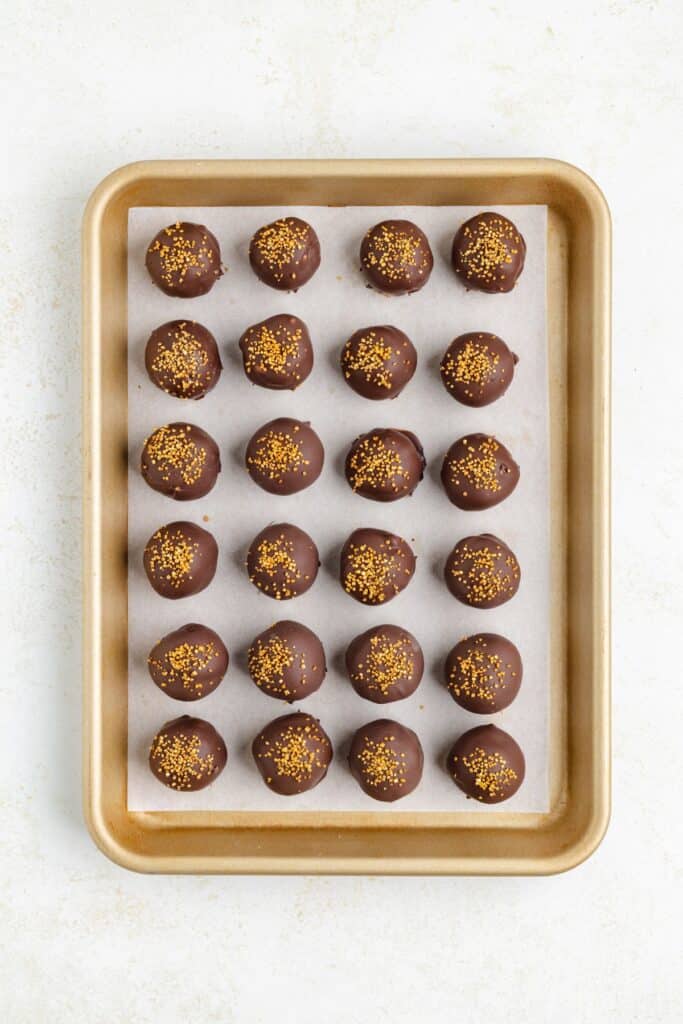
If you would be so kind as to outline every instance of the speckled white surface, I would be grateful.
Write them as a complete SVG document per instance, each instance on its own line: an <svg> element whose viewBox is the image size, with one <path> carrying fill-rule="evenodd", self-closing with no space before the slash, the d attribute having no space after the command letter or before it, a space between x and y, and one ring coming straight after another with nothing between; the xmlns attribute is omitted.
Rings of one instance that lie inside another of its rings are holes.
<svg viewBox="0 0 683 1024"><path fill-rule="evenodd" d="M680 829L670 820L680 787L680 673L668 650L682 616L680 397L680 357L681 80L683 12L680 2L493 3L317 1L88 3L3 4L0 50L3 139L0 205L2 398L2 615L5 669L0 686L5 733L0 755L0 1012L7 1024L48 1020L76 1024L312 1021L436 1022L443 1019L568 1024L668 1024L682 1018L674 952L680 943ZM575 162L591 173L606 192L615 220L614 815L605 843L589 862L566 876L548 879L333 879L156 878L128 875L102 858L85 833L80 812L80 528L79 221L87 193L111 168L147 157L548 155Z"/></svg>

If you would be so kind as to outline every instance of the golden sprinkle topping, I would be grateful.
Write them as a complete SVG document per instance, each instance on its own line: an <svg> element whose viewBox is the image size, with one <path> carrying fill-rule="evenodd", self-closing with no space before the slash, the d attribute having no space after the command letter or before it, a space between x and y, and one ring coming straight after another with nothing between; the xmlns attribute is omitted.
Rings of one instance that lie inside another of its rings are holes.
<svg viewBox="0 0 683 1024"><path fill-rule="evenodd" d="M248 664L249 672L254 682L260 687L276 691L285 697L294 697L295 693L286 685L284 677L285 670L293 667L297 658L302 677L302 682L305 682L307 666L305 652L297 652L279 636L272 636L265 642L259 639L253 647L248 651Z"/></svg>
<svg viewBox="0 0 683 1024"><path fill-rule="evenodd" d="M369 786L385 790L389 788L404 786L407 782L406 769L406 753L395 751L390 745L395 737L387 736L379 742L364 736L364 747L356 756L363 770L364 778Z"/></svg>
<svg viewBox="0 0 683 1024"><path fill-rule="evenodd" d="M148 251L159 254L161 264L160 277L168 285L182 284L189 270L194 269L206 270L206 264L214 263L214 251L207 234L203 234L200 241L186 237L184 227L179 221L175 224L166 228L162 232L166 240L155 239Z"/></svg>
<svg viewBox="0 0 683 1024"><path fill-rule="evenodd" d="M271 480L282 483L286 473L300 472L304 478L307 474L306 467L310 465L310 460L304 457L302 443L290 433L272 430L268 430L257 438L254 455L247 456L247 464ZM297 426L293 426L291 432L296 433L301 429Z"/></svg>
<svg viewBox="0 0 683 1024"><path fill-rule="evenodd" d="M403 230L387 223L382 223L369 231L365 237L369 242L369 247L363 258L364 265L378 273L389 281L403 281L406 277L406 271L411 267L417 269L418 274L423 274L425 269L429 269L429 261L424 252L422 239L417 235Z"/></svg>
<svg viewBox="0 0 683 1024"><path fill-rule="evenodd" d="M265 750L257 756L272 759L277 775L293 779L298 783L306 782L311 779L316 768L326 768L327 762L321 759L321 752L325 747L325 739L315 725L308 722L300 725L288 725L281 735L271 740L263 739Z"/></svg>
<svg viewBox="0 0 683 1024"><path fill-rule="evenodd" d="M145 445L144 458L159 471L162 480L169 482L179 473L184 485L191 486L196 483L201 477L205 467L207 456L206 449L198 445L191 437L192 427L187 423L160 427L149 437Z"/></svg>
<svg viewBox="0 0 683 1024"><path fill-rule="evenodd" d="M492 351L485 341L468 339L458 351L455 357L448 351L441 366L441 371L447 383L470 385L476 385L480 390L495 377L497 367L500 361L500 355ZM476 397L472 388L465 387L465 394L471 397Z"/></svg>
<svg viewBox="0 0 683 1024"><path fill-rule="evenodd" d="M267 264L271 271L274 279L279 281L284 278L286 269L299 264L306 256L305 249L308 243L309 225L292 218L283 218L263 227L257 232L252 241L252 247L261 262Z"/></svg>
<svg viewBox="0 0 683 1024"><path fill-rule="evenodd" d="M474 549L466 543L458 546L458 562L451 567L452 576L464 584L470 601L474 604L485 603L496 599L502 594L513 594L515 590L515 583L519 578L519 567L513 555L507 553L501 562L502 548L493 549L487 546ZM463 567L466 562L470 562L469 567Z"/></svg>
<svg viewBox="0 0 683 1024"><path fill-rule="evenodd" d="M477 218L474 223L465 225L462 230L464 242L460 249L459 258L468 279L474 276L491 284L504 280L504 274L499 271L513 262L513 257L518 254L521 242L519 234L513 224L505 218L493 216L487 219Z"/></svg>
<svg viewBox="0 0 683 1024"><path fill-rule="evenodd" d="M343 365L346 378L350 377L352 372L357 372L363 374L366 380L378 387L390 389L393 383L393 375L387 364L394 354L393 347L374 331L370 331L355 342L353 346L350 341L346 343L343 354Z"/></svg>
<svg viewBox="0 0 683 1024"><path fill-rule="evenodd" d="M490 753L477 746L470 754L462 757L462 762L469 773L475 777L475 786L491 797L495 798L501 795L517 780L518 776L514 769L510 767L505 757L499 752ZM481 800L482 796L476 797Z"/></svg>
<svg viewBox="0 0 683 1024"><path fill-rule="evenodd" d="M216 374L211 370L205 346L199 341L183 323L171 332L170 345L167 340L157 350L151 363L151 369L157 377L162 388L166 393L182 392L181 397L192 397L194 393L205 389Z"/></svg>
<svg viewBox="0 0 683 1024"><path fill-rule="evenodd" d="M170 736L161 732L152 743L151 754L157 774L164 776L167 784L172 788L180 791L193 789L193 783L202 779L214 771L214 755L209 753L202 757L200 753L201 743L199 736L176 733Z"/></svg>
<svg viewBox="0 0 683 1024"><path fill-rule="evenodd" d="M180 587L186 579L192 579L191 572L194 562L199 550L199 542L190 540L179 527L171 532L167 527L163 527L154 534L146 550L149 560L149 569L152 575L163 577L166 583L176 589Z"/></svg>
<svg viewBox="0 0 683 1024"><path fill-rule="evenodd" d="M451 457L448 461L448 468L452 484L459 487L464 483L475 489L495 493L501 489L501 485L498 475L498 463L496 455L500 447L497 441L492 437L488 437L477 446L473 445L466 437L460 440L458 448L463 452L455 458Z"/></svg>
<svg viewBox="0 0 683 1024"><path fill-rule="evenodd" d="M159 684L162 689L179 681L185 690L191 690L200 695L204 692L204 683L198 677L219 654L213 642L209 641L203 644L194 644L187 642L182 642L167 652L161 660L149 658L149 663L156 671L159 677Z"/></svg>
<svg viewBox="0 0 683 1024"><path fill-rule="evenodd" d="M256 550L255 573L268 577L270 582L264 584L255 574L250 575L250 579L257 587L265 589L277 599L286 599L296 596L293 587L301 580L302 575L294 555L294 543L282 535L274 540L264 539L259 542Z"/></svg>
<svg viewBox="0 0 683 1024"><path fill-rule="evenodd" d="M273 326L262 323L249 329L246 336L245 367L247 374L268 372L281 376L287 374L299 358L303 332L299 326L293 329L282 323ZM300 374L293 374L296 381L301 379Z"/></svg>
<svg viewBox="0 0 683 1024"><path fill-rule="evenodd" d="M398 553L391 551L390 540L382 541L382 547L387 550L379 550L366 544L350 544L346 553L346 564L343 584L346 591L360 596L366 601L373 604L383 603L389 596L398 594L400 590L396 578L402 570Z"/></svg>
<svg viewBox="0 0 683 1024"><path fill-rule="evenodd" d="M367 691L379 690L384 697L388 696L393 686L402 681L412 679L414 671L414 660L410 641L404 636L392 642L386 635L378 634L370 637L370 649L365 660L360 662L352 674L352 679L361 683L367 681Z"/></svg>
<svg viewBox="0 0 683 1024"><path fill-rule="evenodd" d="M354 449L348 461L348 478L354 492L362 487L383 488L392 481L392 490L396 492L404 489L404 485L410 481L410 473L402 464L400 454L381 437L376 434L365 437L354 445Z"/></svg>
<svg viewBox="0 0 683 1024"><path fill-rule="evenodd" d="M506 687L507 671L511 666L506 666L499 654L486 650L486 642L480 639L467 653L457 656L457 664L452 666L449 681L449 687L455 695L481 700L491 703L495 703L498 691Z"/></svg>

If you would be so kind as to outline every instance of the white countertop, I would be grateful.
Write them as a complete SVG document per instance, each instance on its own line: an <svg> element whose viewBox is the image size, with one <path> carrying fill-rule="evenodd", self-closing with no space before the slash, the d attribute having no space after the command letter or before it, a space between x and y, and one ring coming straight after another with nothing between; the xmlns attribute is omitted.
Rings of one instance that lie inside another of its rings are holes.
<svg viewBox="0 0 683 1024"><path fill-rule="evenodd" d="M2 404L2 621L6 652L1 683L5 738L0 756L0 1009L6 1022L257 1022L481 1020L530 1023L678 1022L682 1009L674 953L680 942L680 827L671 821L680 795L680 666L668 651L683 614L680 337L681 113L683 8L678 0L643 0L560 4L317 0L121 3L3 5L1 101L6 148L0 193ZM80 809L80 514L79 229L83 204L94 185L111 169L132 160L157 157L475 156L554 156L577 164L597 179L611 206L615 224L614 423L614 813L604 844L585 865L566 875L549 879L181 878L130 875L106 861L86 835Z"/></svg>

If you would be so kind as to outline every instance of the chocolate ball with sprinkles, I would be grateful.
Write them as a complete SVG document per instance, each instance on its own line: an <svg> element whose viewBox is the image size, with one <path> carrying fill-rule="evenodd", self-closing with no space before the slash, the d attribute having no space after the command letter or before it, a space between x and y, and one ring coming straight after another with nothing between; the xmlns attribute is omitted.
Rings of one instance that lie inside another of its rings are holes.
<svg viewBox="0 0 683 1024"><path fill-rule="evenodd" d="M166 786L180 792L189 792L202 790L215 781L226 765L228 756L226 744L214 727L205 720L188 716L183 716L166 723L157 734L152 742L149 755L149 764L153 775Z"/></svg>
<svg viewBox="0 0 683 1024"><path fill-rule="evenodd" d="M219 245L215 237L204 225L187 222L177 222L162 229L151 242L146 252L146 266L152 280L166 295L187 298L197 297L208 293L223 272Z"/></svg>
<svg viewBox="0 0 683 1024"><path fill-rule="evenodd" d="M325 777L333 756L332 743L318 720L307 714L297 712L272 720L255 738L252 745L253 758L265 784L275 793L285 796L297 795L315 788Z"/></svg>
<svg viewBox="0 0 683 1024"><path fill-rule="evenodd" d="M483 212L471 218L460 227L455 236L452 249L452 264L455 271L468 289L474 289L489 293L509 292L513 289L524 267L526 251L525 241L515 224L500 214L493 212Z"/></svg>
<svg viewBox="0 0 683 1024"><path fill-rule="evenodd" d="M447 496L451 503L463 510L481 511L499 504L513 492L519 480L519 467L506 447L494 437L474 432L453 442L442 463L441 478Z"/></svg>
<svg viewBox="0 0 683 1024"><path fill-rule="evenodd" d="M291 702L303 699L319 689L326 675L326 661L323 646L315 633L300 623L288 619L274 624L255 638L249 648L247 659L249 673L254 683L268 696L281 700Z"/></svg>
<svg viewBox="0 0 683 1024"><path fill-rule="evenodd" d="M320 561L317 547L309 535L294 525L286 523L269 525L257 535L249 547L246 562L248 577L251 583L264 594L277 600L289 600L306 592L314 583L318 573Z"/></svg>
<svg viewBox="0 0 683 1024"><path fill-rule="evenodd" d="M368 231L362 240L360 252L361 266L370 285L382 293L393 295L402 295L418 291L426 284L433 268L433 254L425 234L414 223L404 220L386 220L377 224Z"/></svg>
<svg viewBox="0 0 683 1024"><path fill-rule="evenodd" d="M445 663L445 677L448 691L459 706L475 714L492 714L508 707L516 697L521 685L523 673L522 659L516 646L503 636L491 633L480 633L463 639L450 650Z"/></svg>
<svg viewBox="0 0 683 1024"><path fill-rule="evenodd" d="M486 609L498 607L514 597L519 587L521 572L517 558L506 544L491 534L464 537L457 543L448 557L445 567L445 578L449 591L461 602L472 607Z"/></svg>
<svg viewBox="0 0 683 1024"><path fill-rule="evenodd" d="M382 502L391 502L412 494L424 475L425 460L421 443L413 433L401 430L377 428L355 439L347 455L345 463L345 473L347 481L354 492L369 499Z"/></svg>
<svg viewBox="0 0 683 1024"><path fill-rule="evenodd" d="M200 428L188 423L179 422L160 427L147 438L141 455L141 474L151 488L173 499L183 501L198 499L209 493L216 483L221 467L219 449L213 438Z"/></svg>
<svg viewBox="0 0 683 1024"><path fill-rule="evenodd" d="M177 599L191 596L205 589L211 582L215 574L218 555L218 547L212 534L191 522L175 521L159 528L149 539L143 552L143 565L150 584L157 593L166 598Z"/></svg>
<svg viewBox="0 0 683 1024"><path fill-rule="evenodd" d="M493 725L483 725L472 729L462 735L451 748L447 758L447 769L452 779L467 797L488 804L497 804L510 798L519 790L525 778L525 759L522 751L511 735Z"/></svg>
<svg viewBox="0 0 683 1024"><path fill-rule="evenodd" d="M440 364L441 380L448 391L458 402L471 407L483 407L499 399L507 390L512 381L518 358L497 335L479 332L473 332L458 336L449 346Z"/></svg>
<svg viewBox="0 0 683 1024"><path fill-rule="evenodd" d="M269 493L280 495L291 495L308 487L318 479L324 463L324 450L321 441L309 423L284 417L270 421L257 430L248 443L245 458L246 468L253 481Z"/></svg>
<svg viewBox="0 0 683 1024"><path fill-rule="evenodd" d="M374 400L392 399L398 396L414 375L417 364L417 351L407 335L394 326L385 325L363 328L355 332L344 345L341 356L341 367L344 378L350 387L362 397Z"/></svg>
<svg viewBox="0 0 683 1024"><path fill-rule="evenodd" d="M392 720L381 719L369 723L357 730L352 740L348 757L348 761L351 773L366 794L376 800L384 802L394 802L412 793L421 781L424 762L423 750L416 734L411 730Z"/></svg>
<svg viewBox="0 0 683 1024"><path fill-rule="evenodd" d="M314 355L309 332L305 323L298 317L286 314L278 314L247 328L240 340L239 345L242 355L245 374L252 383L271 390L296 390L307 378L313 369Z"/></svg>
<svg viewBox="0 0 683 1024"><path fill-rule="evenodd" d="M345 662L350 681L358 695L379 705L404 699L413 694L419 685L424 672L424 659L422 650L418 642L410 632L396 625L385 624L373 627L354 639L346 651Z"/></svg>
<svg viewBox="0 0 683 1024"><path fill-rule="evenodd" d="M363 528L353 531L342 548L340 560L340 581L344 590L363 605L381 605L391 600L407 587L414 574L416 558L409 544L401 537L386 531L370 528Z"/></svg>
<svg viewBox="0 0 683 1024"><path fill-rule="evenodd" d="M212 630L200 624L189 623L163 637L154 647L148 657L148 667L151 677L157 686L173 699L184 701L199 700L215 690L225 676L229 662L228 651L219 636Z"/></svg>
<svg viewBox="0 0 683 1024"><path fill-rule="evenodd" d="M261 227L250 240L249 258L252 269L262 282L271 287L283 291L296 291L311 279L320 265L321 255L319 240L312 226L302 219L295 217L285 217Z"/></svg>
<svg viewBox="0 0 683 1024"><path fill-rule="evenodd" d="M206 327L193 321L174 320L164 324L155 329L150 336L145 349L145 366L151 381L163 391L172 396L183 399L201 399L215 386L221 374L222 365L217 344L214 337Z"/></svg>

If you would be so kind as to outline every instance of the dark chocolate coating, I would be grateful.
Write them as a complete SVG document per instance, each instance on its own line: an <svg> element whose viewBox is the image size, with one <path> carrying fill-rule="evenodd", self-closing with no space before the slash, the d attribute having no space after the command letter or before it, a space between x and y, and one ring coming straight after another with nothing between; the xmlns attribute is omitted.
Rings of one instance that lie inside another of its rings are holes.
<svg viewBox="0 0 683 1024"><path fill-rule="evenodd" d="M252 754L265 783L275 793L285 796L296 795L314 788L324 779L333 756L333 749L330 740L317 719L305 713L297 712L272 720L253 741Z"/></svg>
<svg viewBox="0 0 683 1024"><path fill-rule="evenodd" d="M249 259L252 268L261 281L273 288L284 291L296 291L310 280L319 267L321 256L319 239L311 225L296 217L284 217L260 228L251 239L249 250Z"/></svg>
<svg viewBox="0 0 683 1024"><path fill-rule="evenodd" d="M444 459L441 472L441 479L447 495L452 504L463 510L484 510L499 504L511 494L519 480L520 471L509 450L494 437L479 433L473 433L461 438L452 444Z"/></svg>
<svg viewBox="0 0 683 1024"><path fill-rule="evenodd" d="M388 325L365 327L355 332L344 345L341 356L341 367L344 378L351 388L363 397L374 400L394 399L412 378L417 364L417 351L407 335L395 327Z"/></svg>
<svg viewBox="0 0 683 1024"><path fill-rule="evenodd" d="M245 460L247 470L253 481L269 493L280 495L291 495L308 487L318 479L324 463L324 449L318 436L308 423L282 416L265 424L252 436L247 446Z"/></svg>
<svg viewBox="0 0 683 1024"><path fill-rule="evenodd" d="M162 229L151 242L146 253L146 267L154 283L167 295L188 298L196 297L208 293L223 272L219 245L213 234L203 225L186 222L177 222Z"/></svg>
<svg viewBox="0 0 683 1024"><path fill-rule="evenodd" d="M221 468L219 448L213 438L202 429L189 423L177 422L160 427L146 440L141 457L141 473L148 485L155 490L174 499L182 501L198 499L209 493L214 486Z"/></svg>
<svg viewBox="0 0 683 1024"><path fill-rule="evenodd" d="M269 525L255 537L248 550L246 564L249 580L263 593L277 600L286 600L299 596L308 590L316 579L320 562L317 547L309 535L297 527L286 523Z"/></svg>
<svg viewBox="0 0 683 1024"><path fill-rule="evenodd" d="M218 547L212 534L191 522L183 521L174 521L158 529L149 539L144 550L143 559L144 568L150 583L155 591L165 598L176 599L194 595L207 587L215 576L218 554Z"/></svg>
<svg viewBox="0 0 683 1024"><path fill-rule="evenodd" d="M279 314L248 327L240 339L239 346L242 353L245 374L252 383L271 390L295 390L310 375L314 361L314 354L308 329L303 320L288 314Z"/></svg>
<svg viewBox="0 0 683 1024"><path fill-rule="evenodd" d="M424 658L420 645L412 634L403 628L388 623L371 628L353 640L346 651L346 668L353 687L360 696L377 704L389 703L401 700L413 694L421 681L424 669Z"/></svg>
<svg viewBox="0 0 683 1024"><path fill-rule="evenodd" d="M201 399L215 386L223 369L217 344L214 337L206 327L194 321L175 320L161 325L152 332L146 346L145 355L145 364L148 375L154 384L169 395L183 399Z"/></svg>
<svg viewBox="0 0 683 1024"><path fill-rule="evenodd" d="M193 701L201 699L215 690L225 675L229 662L228 651L219 636L212 630L200 624L189 623L163 637L154 647L148 657L148 669L155 684L171 698L183 701Z"/></svg>
<svg viewBox="0 0 683 1024"><path fill-rule="evenodd" d="M348 760L351 773L365 793L374 799L384 802L393 802L406 796L417 787L422 777L424 757L419 739L413 731L392 720L380 719L369 723L357 730L352 740Z"/></svg>
<svg viewBox="0 0 683 1024"><path fill-rule="evenodd" d="M416 292L426 284L433 267L433 254L425 234L414 223L404 220L387 220L377 224L368 231L362 241L360 251L361 266L368 280L373 287L386 294L399 295Z"/></svg>
<svg viewBox="0 0 683 1024"><path fill-rule="evenodd" d="M447 758L447 769L456 784L468 797L487 804L497 804L512 797L522 785L525 774L525 760L522 751L511 735L493 725L483 725L472 729L460 736L451 749Z"/></svg>
<svg viewBox="0 0 683 1024"><path fill-rule="evenodd" d="M253 682L266 694L277 699L291 702L303 699L320 688L326 673L326 661L323 647L318 637L307 627L295 621L283 620L276 623L255 638L248 651L248 669Z"/></svg>
<svg viewBox="0 0 683 1024"><path fill-rule="evenodd" d="M212 725L205 720L185 715L165 723L155 737L150 748L149 763L152 773L165 785L177 791L197 791L205 788L214 781L223 770L227 762L228 754L225 742Z"/></svg>
<svg viewBox="0 0 683 1024"><path fill-rule="evenodd" d="M521 657L515 645L503 636L491 633L481 633L463 639L450 650L445 663L445 676L447 688L455 701L463 708L476 714L491 714L507 708L516 697L522 681L523 669Z"/></svg>
<svg viewBox="0 0 683 1024"><path fill-rule="evenodd" d="M479 608L491 608L498 607L512 598L518 590L521 573L517 558L506 544L491 534L483 534L464 538L457 543L448 557L445 568L445 578L449 591L462 603Z"/></svg>
<svg viewBox="0 0 683 1024"><path fill-rule="evenodd" d="M412 494L424 475L425 461L422 446L414 434L402 430L377 428L356 438L348 453L345 464L345 473L347 481L353 490L360 495L375 501L391 502Z"/></svg>
<svg viewBox="0 0 683 1024"><path fill-rule="evenodd" d="M368 605L379 605L390 601L408 585L414 574L416 561L414 553L409 545L403 538L385 531L369 528L363 528L353 531L342 548L340 560L340 581L345 591L361 603Z"/></svg>
<svg viewBox="0 0 683 1024"><path fill-rule="evenodd" d="M452 266L468 289L475 289L489 293L508 292L513 289L524 267L526 247L523 237L515 225L505 217L495 212L483 212L471 218L460 227L455 236L452 249Z"/></svg>
<svg viewBox="0 0 683 1024"><path fill-rule="evenodd" d="M495 401L505 393L512 381L518 358L497 335L480 332L471 332L459 336L452 341L440 364L441 379L448 392L459 402L470 407L483 407Z"/></svg>

